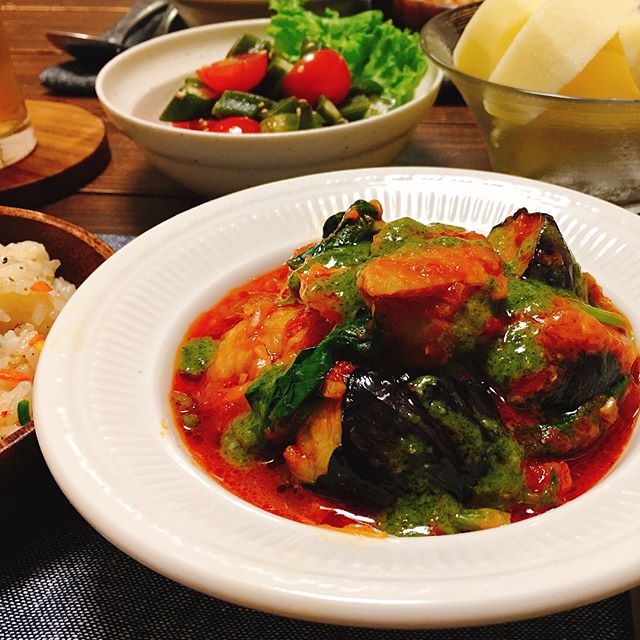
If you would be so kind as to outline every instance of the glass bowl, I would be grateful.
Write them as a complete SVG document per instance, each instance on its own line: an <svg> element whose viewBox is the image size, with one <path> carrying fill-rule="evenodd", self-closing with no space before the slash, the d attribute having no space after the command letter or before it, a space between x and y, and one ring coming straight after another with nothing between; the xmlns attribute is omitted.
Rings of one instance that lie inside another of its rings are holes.
<svg viewBox="0 0 640 640"><path fill-rule="evenodd" d="M491 83L459 71L453 66L452 55L462 31L481 3L477 3L442 13L428 22L421 31L421 42L426 55L446 73L462 95L479 126L487 147L491 165L495 171L538 179L578 190L620 204L640 202L640 100L586 99L538 93Z"/></svg>

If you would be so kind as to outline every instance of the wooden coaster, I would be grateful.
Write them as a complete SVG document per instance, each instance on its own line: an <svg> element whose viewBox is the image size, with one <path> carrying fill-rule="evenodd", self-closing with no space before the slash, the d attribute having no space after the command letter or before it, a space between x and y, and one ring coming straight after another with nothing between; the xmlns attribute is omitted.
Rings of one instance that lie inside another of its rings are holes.
<svg viewBox="0 0 640 640"><path fill-rule="evenodd" d="M52 101L27 100L26 104L35 132L38 144L31 154L16 164L0 170L0 204L21 207L32 207L59 199L74 192L100 174L111 161L104 122L88 111L75 105Z"/></svg>

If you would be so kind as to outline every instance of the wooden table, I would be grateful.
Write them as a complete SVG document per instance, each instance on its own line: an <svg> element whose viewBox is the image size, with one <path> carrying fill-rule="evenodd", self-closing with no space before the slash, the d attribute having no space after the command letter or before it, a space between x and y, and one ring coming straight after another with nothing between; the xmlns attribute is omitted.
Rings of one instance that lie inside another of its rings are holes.
<svg viewBox="0 0 640 640"><path fill-rule="evenodd" d="M107 122L107 130L112 159L108 167L101 175L72 195L48 203L40 207L42 211L66 219L97 233L139 234L162 221L203 201L201 197L173 182L153 167L134 143ZM46 30L58 29L99 34L114 24L130 7L129 3L121 1L117 4L100 0L15 0L2 2L0 8L12 51L14 65L26 98L30 99L62 101L80 106L106 120L97 98L55 97L39 84L38 77L42 70L69 58L49 44L44 34ZM418 165L489 169L488 160L480 134L466 108L460 104L446 104L444 100L440 101L427 113L407 146L393 163L400 166ZM640 597L637 591L633 594L634 608L640 612Z"/></svg>
<svg viewBox="0 0 640 640"><path fill-rule="evenodd" d="M94 232L132 234L138 234L160 222L203 201L202 197L192 193L168 179L150 164L138 147L108 122L107 130L112 159L106 170L97 178L72 195L43 205L40 210L74 222ZM46 30L58 29L99 34L114 24L131 7L127 2L113 3L102 0L14 0L0 5L17 75L27 99L57 100L81 106L106 120L97 98L55 97L38 83L41 70L69 58L50 45L44 34ZM464 106L437 103L426 115L407 146L395 161L396 165L420 165L488 169L488 161L478 129Z"/></svg>

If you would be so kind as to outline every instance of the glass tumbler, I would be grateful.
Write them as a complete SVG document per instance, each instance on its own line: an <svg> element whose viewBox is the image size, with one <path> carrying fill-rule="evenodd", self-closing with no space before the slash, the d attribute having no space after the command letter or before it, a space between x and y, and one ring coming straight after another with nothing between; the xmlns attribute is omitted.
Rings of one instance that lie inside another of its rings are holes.
<svg viewBox="0 0 640 640"><path fill-rule="evenodd" d="M27 156L36 147L36 138L28 116L23 96L16 79L11 61L8 43L3 25L0 19L0 169L15 163Z"/></svg>
<svg viewBox="0 0 640 640"><path fill-rule="evenodd" d="M476 4L443 13L430 20L421 31L421 40L424 51L433 62L443 69L460 92L478 124L486 144L491 165L495 171L533 178L582 191L616 203L640 202L640 100L588 99L538 93L495 84L458 71L452 61L453 51L464 28L477 9Z"/></svg>

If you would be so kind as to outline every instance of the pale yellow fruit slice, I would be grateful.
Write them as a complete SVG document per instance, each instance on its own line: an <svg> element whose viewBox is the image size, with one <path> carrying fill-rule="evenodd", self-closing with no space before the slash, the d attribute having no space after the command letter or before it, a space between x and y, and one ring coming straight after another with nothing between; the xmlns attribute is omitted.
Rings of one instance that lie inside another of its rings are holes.
<svg viewBox="0 0 640 640"><path fill-rule="evenodd" d="M531 16L546 0L484 0L465 28L453 52L453 61L456 68L470 75L487 80L519 31Z"/></svg>
<svg viewBox="0 0 640 640"><path fill-rule="evenodd" d="M569 84L559 91L561 95L587 98L606 99L640 99L640 90L634 79L619 36L615 35L605 46Z"/></svg>
<svg viewBox="0 0 640 640"><path fill-rule="evenodd" d="M491 82L543 93L557 93L579 74L596 55L618 32L623 21L637 7L637 0L548 0L535 12L518 33L489 78Z"/></svg>
<svg viewBox="0 0 640 640"><path fill-rule="evenodd" d="M635 11L622 22L619 33L620 40L624 51L632 74L637 85L640 86L640 11Z"/></svg>

